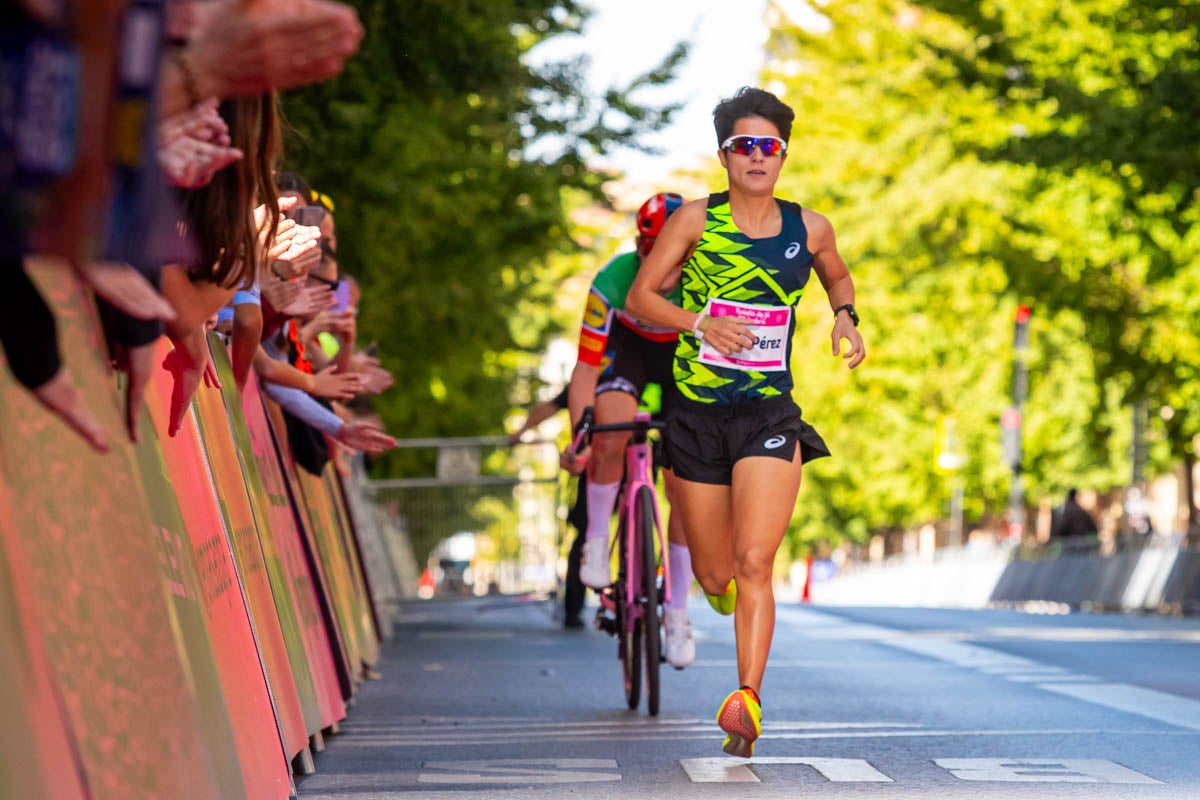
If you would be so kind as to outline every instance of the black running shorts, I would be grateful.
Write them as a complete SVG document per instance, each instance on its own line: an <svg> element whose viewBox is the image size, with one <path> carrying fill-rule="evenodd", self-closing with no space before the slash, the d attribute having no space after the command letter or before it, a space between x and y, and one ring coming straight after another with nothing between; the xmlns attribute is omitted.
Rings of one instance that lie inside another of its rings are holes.
<svg viewBox="0 0 1200 800"><path fill-rule="evenodd" d="M667 418L666 446L669 460L679 478L693 482L730 486L733 466L739 460L749 457L772 457L791 462L799 443L802 464L830 454L824 441L812 426L802 420L800 409L789 396L751 400L737 405L704 404L681 398L676 401Z"/></svg>

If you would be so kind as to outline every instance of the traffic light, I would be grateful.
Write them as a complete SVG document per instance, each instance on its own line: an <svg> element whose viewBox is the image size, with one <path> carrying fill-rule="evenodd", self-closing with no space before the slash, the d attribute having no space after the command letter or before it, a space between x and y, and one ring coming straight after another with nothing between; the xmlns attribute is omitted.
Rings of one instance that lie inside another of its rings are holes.
<svg viewBox="0 0 1200 800"><path fill-rule="evenodd" d="M1018 306L1015 313L1014 336L1014 349L1020 351L1027 349L1029 344L1029 327L1028 325L1031 311L1029 307L1023 304Z"/></svg>

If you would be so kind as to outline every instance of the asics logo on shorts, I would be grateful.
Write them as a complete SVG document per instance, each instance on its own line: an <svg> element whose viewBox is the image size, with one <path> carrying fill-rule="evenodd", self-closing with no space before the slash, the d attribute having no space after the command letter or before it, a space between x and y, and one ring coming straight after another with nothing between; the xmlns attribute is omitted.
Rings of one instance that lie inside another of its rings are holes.
<svg viewBox="0 0 1200 800"><path fill-rule="evenodd" d="M801 248L800 242L792 242L786 250L785 253L785 258L792 259L797 256Z"/></svg>
<svg viewBox="0 0 1200 800"><path fill-rule="evenodd" d="M763 444L764 448L773 450L783 446L787 441L787 437L781 435L772 437L764 441Z"/></svg>

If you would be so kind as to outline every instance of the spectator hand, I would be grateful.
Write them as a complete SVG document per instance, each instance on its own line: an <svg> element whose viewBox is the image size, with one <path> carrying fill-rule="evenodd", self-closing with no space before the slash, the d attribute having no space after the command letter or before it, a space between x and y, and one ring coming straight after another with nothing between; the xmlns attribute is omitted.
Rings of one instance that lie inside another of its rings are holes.
<svg viewBox="0 0 1200 800"><path fill-rule="evenodd" d="M338 312L332 311L323 311L311 322L311 329L314 333L327 332L349 337L354 335L356 328L354 313L348 310Z"/></svg>
<svg viewBox="0 0 1200 800"><path fill-rule="evenodd" d="M154 342L140 347L120 347L115 355L118 368L126 372L127 378L125 413L125 423L132 443L137 444L140 440L138 427L141 408L153 363Z"/></svg>
<svg viewBox="0 0 1200 800"><path fill-rule="evenodd" d="M310 269L320 263L321 254L319 240L321 235L319 228L298 225L290 219L285 219L280 222L274 242L267 248L267 262L273 275L282 280L306 275Z"/></svg>
<svg viewBox="0 0 1200 800"><path fill-rule="evenodd" d="M207 185L218 171L243 158L243 153L236 148L220 146L188 137L183 137L174 141L171 145L160 147L157 153L158 162L172 185L181 188L199 188Z"/></svg>
<svg viewBox="0 0 1200 800"><path fill-rule="evenodd" d="M288 316L306 317L325 310L335 304L334 291L325 285L307 286L298 281L281 281L269 275L261 287L263 297L279 312Z"/></svg>
<svg viewBox="0 0 1200 800"><path fill-rule="evenodd" d="M166 300L138 270L125 263L101 261L93 261L76 264L76 270L80 277L91 286L96 293L122 312L139 319L170 321L176 319L176 312Z"/></svg>
<svg viewBox="0 0 1200 800"><path fill-rule="evenodd" d="M158 147L167 147L182 138L188 138L222 147L230 147L231 140L227 123L218 111L219 102L217 98L210 98L199 103L191 109L173 115L161 121L158 128Z"/></svg>
<svg viewBox="0 0 1200 800"><path fill-rule="evenodd" d="M381 361L377 358L365 352L356 352L350 357L349 366L350 371L360 372L364 371L370 367L381 367Z"/></svg>
<svg viewBox="0 0 1200 800"><path fill-rule="evenodd" d="M256 207L254 211L255 226L259 233L261 241L265 236L266 230L266 226L268 219L268 210L266 205L263 204ZM300 202L298 198L292 197L277 198L277 207L281 215L293 208ZM279 224L282 225L282 219Z"/></svg>
<svg viewBox="0 0 1200 800"><path fill-rule="evenodd" d="M388 370L377 366L369 366L362 370L355 370L362 382L363 388L365 393L376 395L380 394L395 383L395 378Z"/></svg>
<svg viewBox="0 0 1200 800"><path fill-rule="evenodd" d="M310 394L321 397L338 400L349 400L364 390L358 375L348 372L339 372L335 363L331 365L313 375L313 389Z"/></svg>
<svg viewBox="0 0 1200 800"><path fill-rule="evenodd" d="M217 98L210 98L183 112L174 115L159 123L157 160L174 186L185 188L196 188L208 184L216 172L243 157L243 152L232 147L227 124L217 111Z"/></svg>
<svg viewBox="0 0 1200 800"><path fill-rule="evenodd" d="M175 437L182 425L183 419L190 402L202 380L208 383L208 373L209 361L206 348L200 351L202 360L195 357L186 350L177 345L166 357L161 366L171 372L174 383L170 402L168 436Z"/></svg>
<svg viewBox="0 0 1200 800"><path fill-rule="evenodd" d="M268 274L260 283L261 297L274 308L282 313L294 315L291 311L284 310L294 303L304 290L303 284L296 281L282 280Z"/></svg>
<svg viewBox="0 0 1200 800"><path fill-rule="evenodd" d="M326 0L221 0L193 32L186 53L203 93L223 97L246 96L323 81L336 75L342 70L345 60L357 52L363 33L357 14L350 6Z"/></svg>
<svg viewBox="0 0 1200 800"><path fill-rule="evenodd" d="M49 380L32 391L36 399L50 411L60 417L88 443L96 452L107 453L110 447L107 433L73 386L67 370L64 366Z"/></svg>
<svg viewBox="0 0 1200 800"><path fill-rule="evenodd" d="M333 438L350 448L372 454L378 454L396 445L396 440L378 428L376 424L366 420L357 420L344 423Z"/></svg>

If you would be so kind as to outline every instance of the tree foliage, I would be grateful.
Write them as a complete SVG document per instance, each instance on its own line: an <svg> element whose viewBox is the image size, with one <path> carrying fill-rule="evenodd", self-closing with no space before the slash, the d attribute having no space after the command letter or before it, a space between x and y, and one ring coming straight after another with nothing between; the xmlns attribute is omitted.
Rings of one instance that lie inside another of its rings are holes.
<svg viewBox="0 0 1200 800"><path fill-rule="evenodd" d="M980 519L1004 509L1009 474L1000 454L998 417L1011 398L1013 308L1020 302L1033 307L1034 344L1028 356L1031 380L1024 430L1026 488L1033 501L1077 484L1104 489L1128 480L1129 405L1143 399L1155 410L1158 470L1190 457L1200 425L1200 320L1198 316L1200 171L1199 5L1195 2L1083 0L933 0L916 5L883 0L821 4L828 25L801 27L776 8L768 82L799 111L781 191L831 216L856 279L871 359L853 376L827 357L828 344L802 352L798 396L831 442L836 458L808 469L796 528L802 536L848 535L860 540L867 532L944 516L950 481L934 471L936 418L954 414L967 460L963 473L969 516ZM827 342L828 309L809 303L811 328L800 342Z"/></svg>
<svg viewBox="0 0 1200 800"><path fill-rule="evenodd" d="M549 316L532 310L553 290L557 275L546 267L554 255L575 251L563 199L580 194L600 200L603 177L586 169L588 158L616 147L637 147L639 136L664 124L675 109L646 107L636 100L639 88L665 83L686 52L682 46L667 54L659 67L598 99L585 92L582 61L531 68L527 54L543 40L578 33L588 13L583 5L572 0L353 0L368 31L361 50L337 80L285 96L285 114L295 133L289 142L288 163L336 201L340 268L358 278L364 288L358 339L379 342L384 364L398 376L398 384L375 403L390 431L401 437L495 432L509 406L507 388L518 368L530 366L548 334ZM392 453L380 461L379 473L403 472L402 456Z"/></svg>

